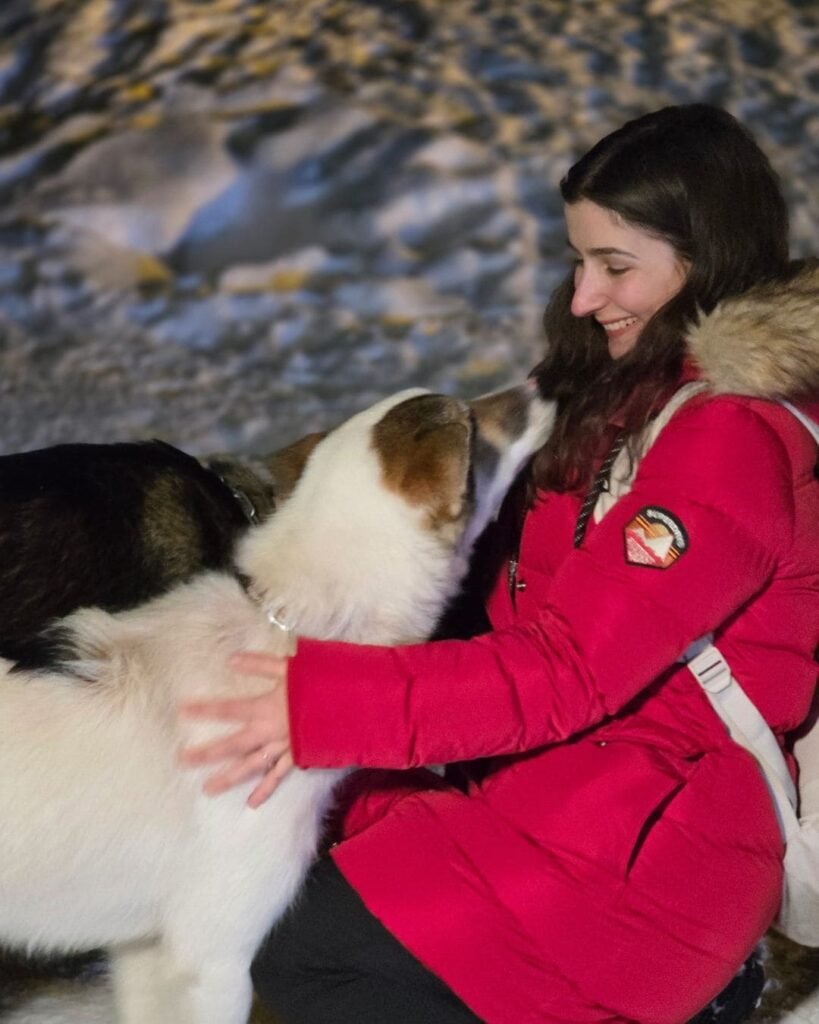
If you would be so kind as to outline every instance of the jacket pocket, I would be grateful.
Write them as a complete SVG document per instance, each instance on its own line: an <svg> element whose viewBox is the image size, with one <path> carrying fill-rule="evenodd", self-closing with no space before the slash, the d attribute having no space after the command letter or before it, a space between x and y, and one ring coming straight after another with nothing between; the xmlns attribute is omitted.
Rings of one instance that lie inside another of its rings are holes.
<svg viewBox="0 0 819 1024"><path fill-rule="evenodd" d="M558 857L572 872L601 871L621 879L626 878L651 830L686 782L688 763L675 761L652 749L632 743L616 741L602 742L586 739L552 747L507 766L485 786L485 794L492 804L553 856Z"/></svg>

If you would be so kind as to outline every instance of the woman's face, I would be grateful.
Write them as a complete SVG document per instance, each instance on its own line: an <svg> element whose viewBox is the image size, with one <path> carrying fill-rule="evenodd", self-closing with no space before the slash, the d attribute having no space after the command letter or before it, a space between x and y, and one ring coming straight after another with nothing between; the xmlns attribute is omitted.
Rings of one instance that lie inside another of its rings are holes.
<svg viewBox="0 0 819 1024"><path fill-rule="evenodd" d="M679 291L685 280L687 267L668 242L626 222L612 211L584 199L564 206L568 240L577 257L574 279L575 289L570 311L577 317L593 316L605 331L611 356L616 359L631 351L645 324L661 307Z"/></svg>

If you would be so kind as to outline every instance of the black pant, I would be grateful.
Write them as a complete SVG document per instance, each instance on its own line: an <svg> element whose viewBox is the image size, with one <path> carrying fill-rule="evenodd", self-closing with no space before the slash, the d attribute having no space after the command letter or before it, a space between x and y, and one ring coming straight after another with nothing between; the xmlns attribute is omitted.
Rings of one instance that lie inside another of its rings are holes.
<svg viewBox="0 0 819 1024"><path fill-rule="evenodd" d="M370 913L328 856L317 863L293 908L273 930L256 956L252 972L254 984L261 1002L284 1024L481 1024L478 1018L434 975L427 970Z"/></svg>

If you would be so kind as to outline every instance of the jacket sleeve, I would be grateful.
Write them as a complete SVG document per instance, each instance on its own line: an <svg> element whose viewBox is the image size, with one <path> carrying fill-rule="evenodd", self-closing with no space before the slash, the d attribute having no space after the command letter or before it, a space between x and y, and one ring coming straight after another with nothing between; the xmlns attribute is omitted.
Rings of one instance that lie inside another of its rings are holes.
<svg viewBox="0 0 819 1024"><path fill-rule="evenodd" d="M392 648L301 640L289 672L289 702L294 758L302 766L406 767L524 751L567 738L613 715L674 662L692 641L719 626L764 588L791 542L794 519L793 470L782 438L761 412L734 399L715 399L677 413L641 463L632 491L613 507L580 548L565 557L549 591L549 599L534 618L468 641L447 641ZM660 509L684 530L685 549L666 569L635 563L626 556L626 533L645 509Z"/></svg>

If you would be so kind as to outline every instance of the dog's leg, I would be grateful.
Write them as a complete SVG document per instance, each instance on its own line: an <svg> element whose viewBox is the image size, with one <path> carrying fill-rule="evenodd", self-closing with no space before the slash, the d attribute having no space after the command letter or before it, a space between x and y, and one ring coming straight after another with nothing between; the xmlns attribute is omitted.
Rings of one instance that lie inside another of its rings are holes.
<svg viewBox="0 0 819 1024"><path fill-rule="evenodd" d="M187 891L184 902L176 902L163 941L163 965L169 998L176 1020L188 1024L246 1024L250 1011L252 999L250 964L258 941L249 934L255 916L242 901L223 904L217 888L208 887L207 893L195 886Z"/></svg>
<svg viewBox="0 0 819 1024"><path fill-rule="evenodd" d="M305 872L299 868L283 875L275 846L259 842L259 851L266 855L267 864L262 867L255 852L248 849L241 854L234 850L223 859L219 870L188 877L185 890L174 903L163 940L165 973L178 1020L190 1024L246 1024L253 999L250 967L253 956L268 930L288 906Z"/></svg>
<svg viewBox="0 0 819 1024"><path fill-rule="evenodd" d="M175 954L170 952L178 972L168 978L171 995L169 1006L173 1006L177 1021L186 1024L247 1024L252 1002L252 984L249 971L249 959L231 957L235 956L231 950L231 955L219 959L211 958L193 968L180 964Z"/></svg>
<svg viewBox="0 0 819 1024"><path fill-rule="evenodd" d="M217 958L210 942L194 943L189 932L180 938L134 943L111 950L111 970L117 1016L115 1024L245 1024L250 1012L252 990L247 959L240 957L232 963L222 950ZM194 963L192 956L202 955L203 961Z"/></svg>
<svg viewBox="0 0 819 1024"><path fill-rule="evenodd" d="M170 1024L174 1018L169 1015L168 994L163 983L165 972L162 947L157 939L149 939L112 948L109 952L112 979L118 1024Z"/></svg>
<svg viewBox="0 0 819 1024"><path fill-rule="evenodd" d="M166 965L181 982L178 991L184 1007L179 1018L187 1024L245 1024L250 1010L253 990L249 974L251 961L264 936L292 902L316 853L324 813L333 787L343 773L330 771L297 771L292 772L265 806L254 812L245 806L246 793L224 793L217 800L201 797L199 820L200 833L195 842L196 856L186 859L184 879L174 887L174 899L165 916L166 926L163 941L168 952Z"/></svg>

